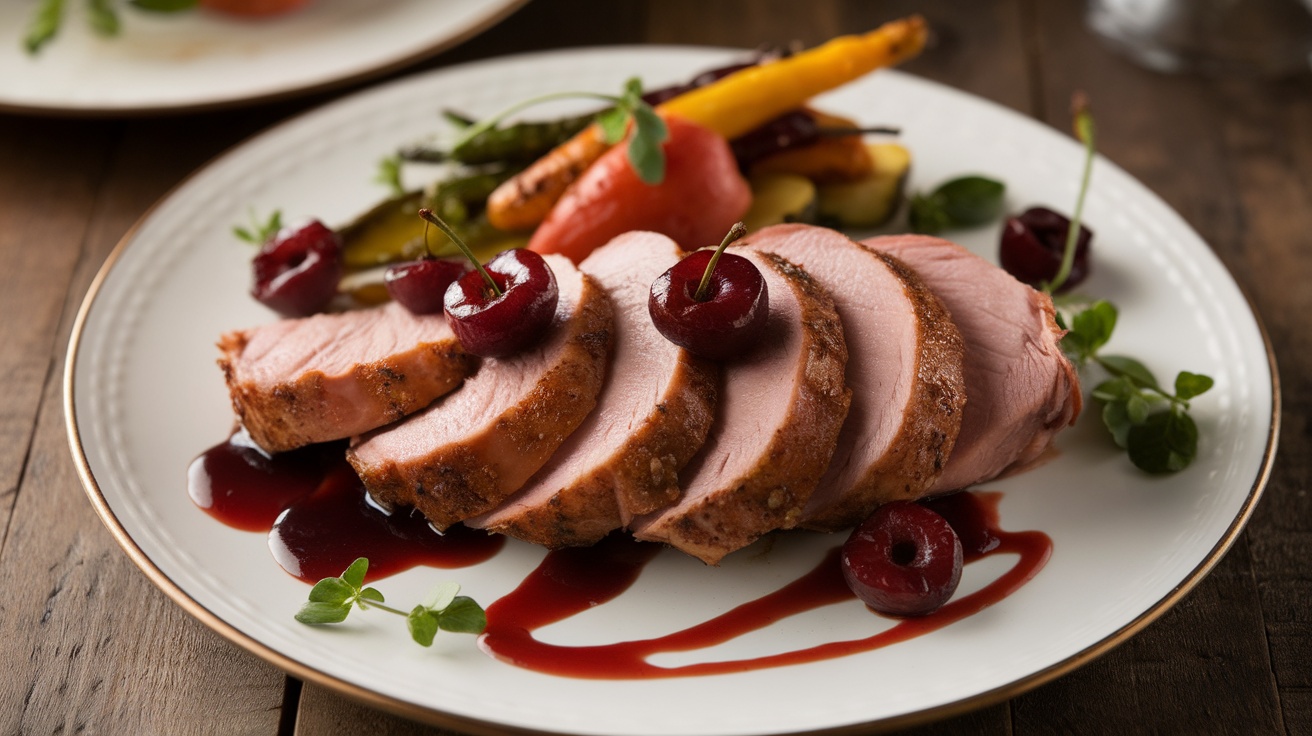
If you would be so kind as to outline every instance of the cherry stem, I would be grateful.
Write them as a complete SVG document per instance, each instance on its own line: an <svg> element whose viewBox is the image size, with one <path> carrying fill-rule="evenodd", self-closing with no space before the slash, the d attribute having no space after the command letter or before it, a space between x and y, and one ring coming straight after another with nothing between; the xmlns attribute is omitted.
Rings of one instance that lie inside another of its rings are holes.
<svg viewBox="0 0 1312 736"><path fill-rule="evenodd" d="M472 252L468 245L457 235L451 227L429 209L423 208L418 211L419 216L427 222L432 224L439 228L462 252L471 262L483 278L495 296L500 297L503 292ZM425 245L427 249L427 238L425 232Z"/></svg>
<svg viewBox="0 0 1312 736"><path fill-rule="evenodd" d="M712 256L708 263L698 287L693 297L695 301L705 301L712 274L721 255L728 245L744 236L747 231L744 222L738 222L733 225Z"/></svg>
<svg viewBox="0 0 1312 736"><path fill-rule="evenodd" d="M871 127L822 127L817 129L817 134L822 137L840 137L867 134L901 135L901 128L888 126L875 126Z"/></svg>
<svg viewBox="0 0 1312 736"><path fill-rule="evenodd" d="M1087 98L1082 92L1077 92L1073 97L1074 129L1077 137L1085 146L1085 159L1081 183L1076 203L1067 234L1062 260L1058 271L1052 281L1044 285L1043 291L1050 294L1060 288L1068 279L1074 264L1084 204L1090 181L1095 151L1095 128Z"/></svg>

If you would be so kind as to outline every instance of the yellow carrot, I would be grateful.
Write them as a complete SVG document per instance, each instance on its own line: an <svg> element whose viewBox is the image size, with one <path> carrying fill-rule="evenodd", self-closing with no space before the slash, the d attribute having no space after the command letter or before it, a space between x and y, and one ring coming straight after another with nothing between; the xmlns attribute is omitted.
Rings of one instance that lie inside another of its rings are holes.
<svg viewBox="0 0 1312 736"><path fill-rule="evenodd" d="M712 129L729 139L736 138L785 113L801 106L811 97L850 82L880 67L894 65L914 56L923 48L927 33L926 25L920 15L891 22L867 34L838 37L814 49L771 63L746 68L712 84L689 91L659 106L660 113L679 116Z"/></svg>
<svg viewBox="0 0 1312 736"><path fill-rule="evenodd" d="M838 37L818 47L784 59L740 71L663 103L656 109L660 114L681 117L733 139L801 105L809 98L854 80L879 67L897 64L917 54L923 47L928 31L922 17L914 16L885 24L869 34ZM540 223L569 185L607 149L595 123L502 185L489 197L487 213L491 224L503 230L530 229Z"/></svg>

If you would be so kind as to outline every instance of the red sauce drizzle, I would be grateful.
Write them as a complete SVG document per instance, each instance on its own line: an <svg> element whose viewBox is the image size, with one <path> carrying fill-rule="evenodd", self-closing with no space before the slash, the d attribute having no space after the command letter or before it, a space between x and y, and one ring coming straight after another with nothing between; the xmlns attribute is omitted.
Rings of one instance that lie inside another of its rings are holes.
<svg viewBox="0 0 1312 736"><path fill-rule="evenodd" d="M612 599L629 587L660 548L614 535L592 549L552 551L532 574L514 591L488 608L488 629L479 641L485 650L497 658L528 669L558 675L594 679L637 679L732 673L817 661L873 650L936 630L977 612L1005 598L1037 574L1051 557L1051 538L1038 531L1006 532L998 526L999 493L963 493L930 502L958 531L968 563L993 554L1014 553L1020 557L1011 569L977 592L957 598L928 616L901 620L890 629L863 639L836 642L758 658L667 667L651 666L645 658L658 653L707 648L765 627L785 617L854 598L843 579L835 547L816 568L783 588L698 625L657 638L595 646L561 646L540 642L531 635L535 629L564 619Z"/></svg>
<svg viewBox="0 0 1312 736"><path fill-rule="evenodd" d="M241 432L197 457L189 469L189 493L198 506L223 523L247 531L268 531L270 549L281 568L308 583L339 574L357 557L369 558L368 580L375 580L421 565L443 568L471 566L491 558L503 547L505 538L457 525L440 534L420 515L406 510L391 515L371 503L357 475L344 458L345 443L330 443L268 457Z"/></svg>
<svg viewBox="0 0 1312 736"><path fill-rule="evenodd" d="M997 554L1018 554L1015 565L979 591L953 600L927 617L901 619L893 627L866 638L836 642L755 658L661 668L646 662L654 654L708 648L765 627L784 618L855 598L842 579L838 546L830 550L820 564L785 587L690 628L656 638L594 646L560 646L537 641L532 631L609 601L628 589L663 547L615 533L592 548L555 550L512 592L488 607L488 629L479 642L489 654L514 665L550 674L593 679L638 679L733 673L824 660L877 649L942 628L1004 599L1036 575L1051 557L1052 541L1039 531L1007 532L998 523L999 493L971 491L924 502L948 519L960 537L966 563ZM269 457L242 431L199 456L188 469L189 493L196 504L219 521L238 529L269 532L269 546L280 567L306 582L340 574L357 556L370 558L370 581L421 565L449 568L473 565L491 558L502 548L505 538L457 525L441 535L416 512L388 513L374 505L344 455L345 443L327 443Z"/></svg>

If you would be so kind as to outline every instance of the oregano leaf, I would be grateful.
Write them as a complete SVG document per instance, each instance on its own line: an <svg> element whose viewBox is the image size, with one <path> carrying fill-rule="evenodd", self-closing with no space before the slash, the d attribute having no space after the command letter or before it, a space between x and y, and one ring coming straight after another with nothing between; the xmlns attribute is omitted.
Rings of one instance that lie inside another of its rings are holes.
<svg viewBox="0 0 1312 736"><path fill-rule="evenodd" d="M1118 355L1099 356L1098 362L1113 373L1130 378L1137 385L1144 388L1160 388L1154 374L1142 362L1130 357Z"/></svg>
<svg viewBox="0 0 1312 736"><path fill-rule="evenodd" d="M428 608L422 605L417 605L407 616L407 626L413 640L423 646L427 647L431 646L439 629L438 620Z"/></svg>
<svg viewBox="0 0 1312 736"><path fill-rule="evenodd" d="M471 598L466 596L458 596L444 609L437 613L437 620L440 627L444 630L459 633L479 634L485 630L487 621L485 612L482 607Z"/></svg>
<svg viewBox="0 0 1312 736"><path fill-rule="evenodd" d="M1110 401L1104 405L1101 417L1105 426L1112 436L1113 440L1117 446L1123 449L1126 447L1128 433L1133 425L1129 418L1125 402L1121 401Z"/></svg>
<svg viewBox="0 0 1312 736"><path fill-rule="evenodd" d="M328 603L338 605L344 605L355 595L356 590L339 577L323 578L315 584L309 594L308 598L310 602Z"/></svg>
<svg viewBox="0 0 1312 736"><path fill-rule="evenodd" d="M359 593L363 585L364 580L368 567L368 562L367 558L361 557L353 561L347 569L341 576L341 580L352 587L354 593Z"/></svg>
<svg viewBox="0 0 1312 736"><path fill-rule="evenodd" d="M1211 389L1214 384L1214 380L1206 375L1192 373L1188 371L1179 371L1174 383L1176 397L1181 400L1188 400L1204 393Z"/></svg>
<svg viewBox="0 0 1312 736"><path fill-rule="evenodd" d="M299 622L312 625L338 623L346 619L350 611L351 606L319 601L311 601L304 604L294 618Z"/></svg>

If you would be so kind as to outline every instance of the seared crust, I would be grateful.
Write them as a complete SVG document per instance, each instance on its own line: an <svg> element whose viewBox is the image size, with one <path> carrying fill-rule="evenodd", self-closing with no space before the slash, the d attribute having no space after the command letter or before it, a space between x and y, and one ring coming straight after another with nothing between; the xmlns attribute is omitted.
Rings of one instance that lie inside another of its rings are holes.
<svg viewBox="0 0 1312 736"><path fill-rule="evenodd" d="M916 316L917 336L916 373L904 420L887 453L836 503L814 514L802 523L806 528L824 531L837 531L860 523L881 504L896 500L913 500L926 495L941 473L956 441L966 400L963 372L964 344L946 308L917 275L902 261L859 244L855 244L880 259L903 283Z"/></svg>
<svg viewBox="0 0 1312 736"><path fill-rule="evenodd" d="M402 465L390 461L372 465L363 463L352 448L346 455L375 500L386 506L412 506L420 510L439 531L463 520L489 510L523 485L546 461L593 409L606 372L611 341L612 310L608 297L593 279L584 273L579 305L573 317L562 327L570 331L557 362L541 377L521 402L505 410L487 429L436 449L427 462Z"/></svg>
<svg viewBox="0 0 1312 736"><path fill-rule="evenodd" d="M832 299L803 269L776 255L765 252L750 254L783 276L792 287L800 303L805 362L791 409L750 471L738 478L737 486L709 494L688 507L641 530L638 537L665 542L710 564L717 564L727 554L748 545L770 531L795 527L807 502L830 461L852 395L844 379L847 351L843 330Z"/></svg>
<svg viewBox="0 0 1312 736"><path fill-rule="evenodd" d="M547 504L536 505L488 529L552 548L593 545L611 531L628 523L636 515L651 512L673 503L679 495L678 473L703 444L713 419L719 373L717 365L682 352L674 375L667 385L669 390L640 425L631 430L623 446L605 463L554 493Z"/></svg>
<svg viewBox="0 0 1312 736"><path fill-rule="evenodd" d="M453 390L478 367L477 358L464 353L455 339L419 343L412 349L375 362L357 364L348 374L330 377L315 369L298 374L295 379L264 386L240 377L238 365L249 340L248 331L234 331L222 335L218 343L221 354L218 363L224 373L234 411L251 436L265 451L282 452L314 443L345 438L400 419L430 404L434 399Z"/></svg>

